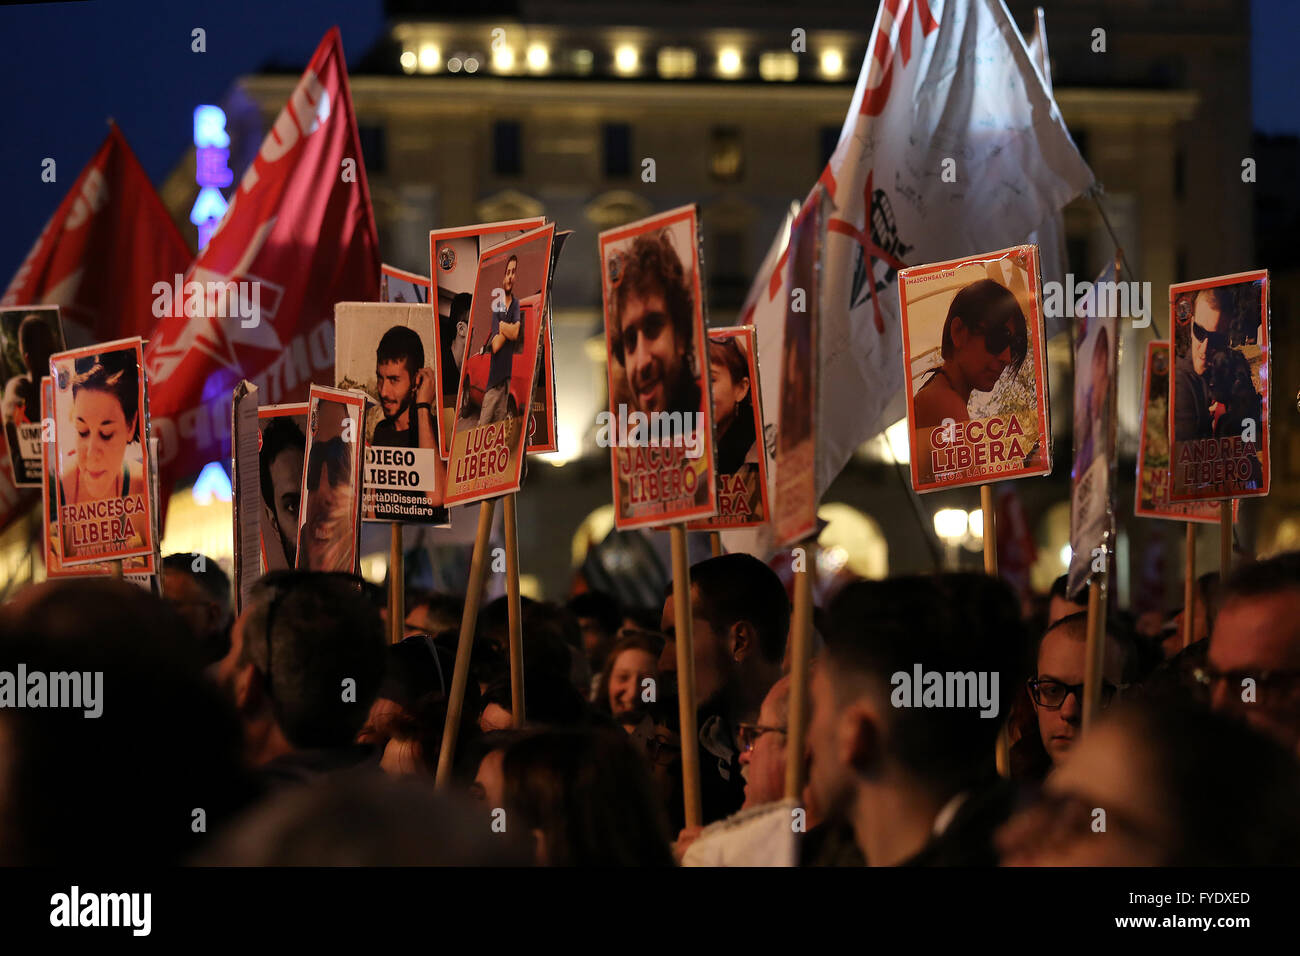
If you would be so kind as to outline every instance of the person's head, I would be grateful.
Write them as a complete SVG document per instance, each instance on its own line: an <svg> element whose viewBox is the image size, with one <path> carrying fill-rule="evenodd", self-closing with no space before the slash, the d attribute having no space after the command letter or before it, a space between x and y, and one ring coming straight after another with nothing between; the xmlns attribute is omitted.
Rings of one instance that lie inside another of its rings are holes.
<svg viewBox="0 0 1300 956"><path fill-rule="evenodd" d="M1055 579L1049 593L1047 626L1049 626L1066 617L1081 612L1086 612L1087 608L1086 600L1082 602L1070 599L1068 595L1068 575L1063 574Z"/></svg>
<svg viewBox="0 0 1300 956"><path fill-rule="evenodd" d="M34 381L39 381L40 377L49 374L49 361L57 347L56 337L50 323L42 313L30 313L23 318L18 327L17 336L20 351L28 373Z"/></svg>
<svg viewBox="0 0 1300 956"><path fill-rule="evenodd" d="M990 392L1008 365L1018 371L1027 354L1028 346L1027 321L1016 296L1002 284L990 279L982 279L963 287L952 300L945 319L941 340L942 359L954 361L959 367L965 380L977 391Z"/></svg>
<svg viewBox="0 0 1300 956"><path fill-rule="evenodd" d="M694 565L690 571L696 699L701 707L717 703L725 695L731 697L730 706L744 707L749 700L756 706L778 676L785 651L791 612L789 600L777 574L760 560L744 553L733 553L707 559ZM661 629L669 638L658 663L660 671L676 674L675 635L675 599L671 589L663 606Z"/></svg>
<svg viewBox="0 0 1300 956"><path fill-rule="evenodd" d="M713 403L716 428L720 435L726 431L738 410L747 410L751 407L745 403L752 393L747 360L735 337L722 338L711 338L709 347Z"/></svg>
<svg viewBox="0 0 1300 956"><path fill-rule="evenodd" d="M1066 616L1049 626L1039 642L1035 672L1029 683L1031 701L1035 710L1041 742L1054 763L1058 763L1075 743L1081 732L1086 656L1087 612ZM1115 637L1108 632L1104 654L1101 701L1103 708L1110 704L1123 681L1123 653Z"/></svg>
<svg viewBox="0 0 1300 956"><path fill-rule="evenodd" d="M574 727L587 723L590 718L590 709L582 694L578 692L564 675L526 663L524 676L526 726ZM508 673L491 681L482 692L479 728L484 732L510 729L513 725L513 704L510 678Z"/></svg>
<svg viewBox="0 0 1300 956"><path fill-rule="evenodd" d="M133 352L123 351L76 359L72 384L72 420L76 436L74 445L81 482L91 498L108 497L120 475L127 446L135 440L138 429L138 372Z"/></svg>
<svg viewBox="0 0 1300 956"><path fill-rule="evenodd" d="M609 654L598 686L597 705L615 717L641 709L646 680L656 681L658 673L658 662L664 642L658 635L642 631L626 631L618 638Z"/></svg>
<svg viewBox="0 0 1300 956"><path fill-rule="evenodd" d="M503 808L505 804L505 786L503 764L505 751L515 743L526 738L533 731L519 730L496 730L484 733L473 739L467 749L467 759L475 770L467 791L471 797L491 809Z"/></svg>
<svg viewBox="0 0 1300 956"><path fill-rule="evenodd" d="M394 776L413 775L435 776L440 755L443 729L446 723L447 709L446 699L440 692L433 692L388 716L383 726L386 735L380 765L384 772ZM466 722L462 722L460 736L465 737Z"/></svg>
<svg viewBox="0 0 1300 956"><path fill-rule="evenodd" d="M1201 682L1208 688L1213 709L1236 715L1300 755L1300 552L1288 552L1263 561L1241 566L1221 589Z"/></svg>
<svg viewBox="0 0 1300 956"><path fill-rule="evenodd" d="M407 410L414 399L417 373L423 368L425 359L423 346L417 331L406 326L393 326L386 331L379 341L376 354L376 374L380 404L385 418L394 419Z"/></svg>
<svg viewBox="0 0 1300 956"><path fill-rule="evenodd" d="M405 621L405 627L436 637L446 632L459 630L464 610L464 601L460 596L443 593L431 593L407 604L408 609Z"/></svg>
<svg viewBox="0 0 1300 956"><path fill-rule="evenodd" d="M781 799L784 793L791 678L787 675L777 681L763 700L756 723L741 723L740 730L741 753L739 758L745 782L745 797L743 808L750 808Z"/></svg>
<svg viewBox="0 0 1300 956"><path fill-rule="evenodd" d="M636 407L645 413L696 410L673 408L685 381L692 379L693 351L692 331L693 299L683 265L666 232L637 237L623 259L620 274L613 292L613 352L625 369L627 382Z"/></svg>
<svg viewBox="0 0 1300 956"><path fill-rule="evenodd" d="M502 283L502 288L507 296L513 296L513 291L517 274L518 259L517 255L511 254L506 261L503 274Z"/></svg>
<svg viewBox="0 0 1300 956"><path fill-rule="evenodd" d="M127 859L144 866L179 864L208 837L191 829L193 808L205 808L208 833L215 833L254 795L241 762L240 726L216 689L203 676L195 645L177 638L186 628L173 606L130 583L109 579L72 579L28 587L0 609L0 670L11 677L24 665L29 678L17 693L34 695L33 675L45 675L43 704L59 699L62 706L0 707L0 866L112 867Z"/></svg>
<svg viewBox="0 0 1300 956"><path fill-rule="evenodd" d="M472 301L472 294L463 291L453 296L450 307L450 322L454 331L454 336L452 342L452 353L458 367L462 365L468 334L469 318Z"/></svg>
<svg viewBox="0 0 1300 956"><path fill-rule="evenodd" d="M1006 584L995 578L973 574L944 574L853 582L842 589L830 606L826 647L813 671L811 685L812 713L809 728L811 759L810 781L817 806L827 814L851 813L866 790L924 795L935 804L973 786L992 773L996 739L1021 671L1025 642L1019 602ZM941 675L948 706L919 706L926 684L932 689L934 678L922 678L922 687L911 685L918 672Z"/></svg>
<svg viewBox="0 0 1300 956"><path fill-rule="evenodd" d="M314 442L306 465L308 498L307 512L299 544L304 549L305 568L319 570L338 570L341 557L351 553L352 543L353 498L351 484L353 462L351 445L340 435L326 441Z"/></svg>
<svg viewBox="0 0 1300 956"><path fill-rule="evenodd" d="M166 556L163 560L163 595L189 625L205 664L219 660L227 654L231 607L230 580L215 560L200 554L179 553Z"/></svg>
<svg viewBox="0 0 1300 956"><path fill-rule="evenodd" d="M1213 354L1228 349L1230 327L1235 308L1235 293L1233 289L1220 287L1200 290L1193 295L1190 341L1192 367L1197 375L1205 374Z"/></svg>
<svg viewBox="0 0 1300 956"><path fill-rule="evenodd" d="M1181 700L1127 701L1106 714L1079 742L1046 780L1043 802L1019 814L1002 829L997 840L1004 862L1013 865L1076 866L1177 866L1296 865L1300 860L1300 824L1294 810L1300 799L1300 765L1276 743L1226 718Z"/></svg>
<svg viewBox="0 0 1300 956"><path fill-rule="evenodd" d="M425 635L416 635L385 647L385 672L365 724L358 735L358 742L382 743L386 737L392 737L392 727L396 719L413 711L417 703L428 696L445 694L451 680L433 640Z"/></svg>
<svg viewBox="0 0 1300 956"><path fill-rule="evenodd" d="M664 812L655 799L648 768L626 734L618 730L546 730L530 735L507 749L503 758L504 799L509 821L533 836L538 864L552 866L636 866L673 864Z"/></svg>
<svg viewBox="0 0 1300 956"><path fill-rule="evenodd" d="M381 618L360 587L360 579L351 575L298 571L271 572L256 582L232 630L230 651L217 667L216 679L236 708L247 731L264 740L282 737L289 749L338 748L351 743L366 720L385 671L385 647Z"/></svg>
<svg viewBox="0 0 1300 956"><path fill-rule="evenodd" d="M1110 388L1110 347L1107 329L1103 326L1099 331L1093 347L1090 376L1090 421L1098 424L1102 423Z"/></svg>
<svg viewBox="0 0 1300 956"><path fill-rule="evenodd" d="M295 563L297 531L304 459L305 436L301 427L289 415L271 418L261 434L262 443L259 455L259 473L262 498L282 545L290 567Z"/></svg>
<svg viewBox="0 0 1300 956"><path fill-rule="evenodd" d="M581 631L583 648L593 672L598 672L604 667L606 656L622 624L623 613L617 600L605 592L597 590L588 590L571 598L566 605L569 611L576 617Z"/></svg>

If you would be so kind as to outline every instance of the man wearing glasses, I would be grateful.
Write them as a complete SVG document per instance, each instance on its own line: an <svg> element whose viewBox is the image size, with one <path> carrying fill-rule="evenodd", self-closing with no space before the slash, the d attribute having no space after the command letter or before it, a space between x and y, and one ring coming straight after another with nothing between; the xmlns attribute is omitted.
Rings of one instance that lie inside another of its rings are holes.
<svg viewBox="0 0 1300 956"><path fill-rule="evenodd" d="M1081 733L1086 655L1087 612L1067 615L1049 627L1040 641L1035 676L1028 681L1029 692L1034 704L1041 741L1053 765L1059 764ZM1103 708L1111 703L1121 682L1123 662L1122 651L1115 637L1108 632L1106 640L1101 701Z"/></svg>
<svg viewBox="0 0 1300 956"><path fill-rule="evenodd" d="M1194 673L1197 683L1208 692L1212 709L1237 716L1253 727L1270 736L1300 756L1300 552L1288 552L1265 561L1244 566L1231 576L1223 589L1219 612L1215 618L1205 665Z"/></svg>
<svg viewBox="0 0 1300 956"><path fill-rule="evenodd" d="M1175 441L1189 441L1214 437L1214 422L1209 377L1209 371L1214 355L1229 348L1229 329L1234 303L1232 289L1212 288L1198 291L1193 295L1189 347L1176 361Z"/></svg>

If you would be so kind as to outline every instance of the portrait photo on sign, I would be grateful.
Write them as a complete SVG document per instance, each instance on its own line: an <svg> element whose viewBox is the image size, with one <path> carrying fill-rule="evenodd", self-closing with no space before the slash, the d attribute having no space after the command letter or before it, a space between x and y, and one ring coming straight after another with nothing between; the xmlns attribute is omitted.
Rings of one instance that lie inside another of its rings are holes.
<svg viewBox="0 0 1300 956"><path fill-rule="evenodd" d="M54 423L57 448L59 518L63 566L151 555L154 546L151 503L148 482L148 415L140 338L133 338L55 354L49 361L55 388Z"/></svg>
<svg viewBox="0 0 1300 956"><path fill-rule="evenodd" d="M307 435L295 560L295 566L298 570L359 572L359 561L361 468L364 452L364 418L366 398L358 393L312 385L309 399Z"/></svg>
<svg viewBox="0 0 1300 956"><path fill-rule="evenodd" d="M40 487L42 466L40 380L49 373L50 356L65 349L64 336L57 306L36 306L0 310L0 418L3 422L6 453L10 462L13 482L16 486Z"/></svg>
<svg viewBox="0 0 1300 956"><path fill-rule="evenodd" d="M1170 385L1171 501L1207 500L1268 494L1269 487L1269 374L1268 272L1261 270L1169 286L1174 358Z"/></svg>
<svg viewBox="0 0 1300 956"><path fill-rule="evenodd" d="M470 310L470 321L455 417L445 499L447 505L461 504L516 491L521 481L527 428L536 374L555 227L548 225L493 247L481 255Z"/></svg>
<svg viewBox="0 0 1300 956"><path fill-rule="evenodd" d="M543 216L435 230L430 232L430 276L436 291L433 313L435 335L438 345L433 362L439 399L438 407L440 452L445 462L449 457L456 405L469 331L469 316L480 256L489 249L545 224Z"/></svg>
<svg viewBox="0 0 1300 956"><path fill-rule="evenodd" d="M259 445L259 481L261 494L260 527L262 567L264 571L281 570L295 567L307 424L307 403L261 406L258 411Z"/></svg>
<svg viewBox="0 0 1300 956"><path fill-rule="evenodd" d="M429 278L384 264L381 268L380 295L380 302L427 305L429 303L431 283Z"/></svg>
<svg viewBox="0 0 1300 956"><path fill-rule="evenodd" d="M686 206L599 234L608 363L609 410L598 415L597 442L610 447L616 524L621 529L686 521L715 514L717 491L713 477L712 401L708 383L709 348L706 341L698 246L699 233L696 207Z"/></svg>
<svg viewBox="0 0 1300 956"><path fill-rule="evenodd" d="M761 525L769 518L766 456L764 452L760 395L753 326L713 328L708 332L710 380L715 424L715 472L718 491L717 515L689 524L691 530L710 530Z"/></svg>
<svg viewBox="0 0 1300 956"><path fill-rule="evenodd" d="M365 421L365 455L362 490L362 518L367 521L445 523L448 517L442 505L443 463L437 447L435 372L432 367L434 340L431 310L425 306L393 303L338 303L335 307L335 336L336 388L364 392L369 398Z"/></svg>
<svg viewBox="0 0 1300 956"><path fill-rule="evenodd" d="M1040 274L1037 246L1023 245L995 252L900 270L899 287L913 487L919 492L1049 473L1052 467Z"/></svg>

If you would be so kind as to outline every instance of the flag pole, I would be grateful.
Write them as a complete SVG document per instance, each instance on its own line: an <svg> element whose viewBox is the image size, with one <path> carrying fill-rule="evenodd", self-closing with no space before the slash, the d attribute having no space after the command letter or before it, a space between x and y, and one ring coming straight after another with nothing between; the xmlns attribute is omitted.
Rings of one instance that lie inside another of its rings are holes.
<svg viewBox="0 0 1300 956"><path fill-rule="evenodd" d="M713 531L708 533L712 557L717 557L723 554L720 532Z"/></svg>
<svg viewBox="0 0 1300 956"><path fill-rule="evenodd" d="M519 576L516 494L512 493L504 496L504 516L509 634L509 657L512 710L512 728L519 729L525 725L525 688L524 681Z"/></svg>
<svg viewBox="0 0 1300 956"><path fill-rule="evenodd" d="M998 576L996 519L992 485L985 484L980 486L983 532L983 552L985 573L994 576Z"/></svg>
<svg viewBox="0 0 1300 956"><path fill-rule="evenodd" d="M1192 643L1193 624L1196 607L1196 536L1194 523L1189 521L1186 525L1184 597L1183 622L1183 648L1188 646Z"/></svg>
<svg viewBox="0 0 1300 956"><path fill-rule="evenodd" d="M695 704L695 685L690 578L686 534L683 525L672 525L670 529L673 569L674 638L676 653L685 822L687 828L702 826L698 731Z"/></svg>
<svg viewBox="0 0 1300 956"><path fill-rule="evenodd" d="M1219 578L1221 585L1226 579L1228 573L1231 569L1233 545L1233 534L1232 499L1225 499L1221 501L1220 518L1220 565Z"/></svg>
<svg viewBox="0 0 1300 956"><path fill-rule="evenodd" d="M480 503L479 521L475 540L450 693L448 697L447 713L435 779L435 789L445 789L449 782L461 720L463 704L468 681L470 658L480 601L488 563L488 548L495 505L495 499L487 499Z"/></svg>
<svg viewBox="0 0 1300 956"><path fill-rule="evenodd" d="M1085 659L1085 681L1082 722L1085 733L1099 715L1101 707L1101 687L1103 679L1107 607L1108 601L1107 584L1108 568L1094 574L1089 586Z"/></svg>
<svg viewBox="0 0 1300 956"><path fill-rule="evenodd" d="M804 553L804 567L794 572L794 598L791 628L791 679L787 726L785 782L785 798L799 800L803 793L807 724L806 720L811 652L813 589L816 565L817 545L815 538L807 540L800 548Z"/></svg>
<svg viewBox="0 0 1300 956"><path fill-rule="evenodd" d="M389 565L389 589L388 602L389 634L390 644L396 644L403 641L405 612L404 585L405 574L403 545L402 541L403 527L401 521L390 524L391 530Z"/></svg>

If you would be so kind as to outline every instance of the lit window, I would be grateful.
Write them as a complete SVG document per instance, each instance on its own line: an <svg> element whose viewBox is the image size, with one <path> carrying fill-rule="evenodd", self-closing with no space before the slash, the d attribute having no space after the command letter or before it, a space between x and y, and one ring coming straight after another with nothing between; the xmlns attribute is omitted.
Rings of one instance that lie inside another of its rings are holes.
<svg viewBox="0 0 1300 956"><path fill-rule="evenodd" d="M822 74L830 79L837 79L842 76L844 68L843 54L837 49L828 49L821 53L820 62Z"/></svg>
<svg viewBox="0 0 1300 956"><path fill-rule="evenodd" d="M439 67L440 52L437 46L430 44L424 44L420 46L419 55L419 67L421 72L428 73L433 72Z"/></svg>
<svg viewBox="0 0 1300 956"><path fill-rule="evenodd" d="M417 65L417 56L412 50L405 50L401 55L400 60L400 64L405 72L409 74L414 73Z"/></svg>
<svg viewBox="0 0 1300 956"><path fill-rule="evenodd" d="M665 79L683 79L693 77L696 67L696 56L694 51L688 48L674 47L665 47L660 50L657 57L657 65L660 76Z"/></svg>
<svg viewBox="0 0 1300 956"><path fill-rule="evenodd" d="M798 76L798 59L795 53L788 51L770 51L761 54L759 61L759 73L763 80L773 82L787 82L794 81Z"/></svg>
<svg viewBox="0 0 1300 956"><path fill-rule="evenodd" d="M743 63L740 51L734 48L723 48L718 55L718 73L725 78L735 78L741 75Z"/></svg>
<svg viewBox="0 0 1300 956"><path fill-rule="evenodd" d="M639 54L635 47L628 45L624 45L616 48L614 61L617 72L627 75L634 73L638 70Z"/></svg>
<svg viewBox="0 0 1300 956"><path fill-rule="evenodd" d="M544 45L536 43L529 46L526 55L527 64L530 70L537 72L544 72L549 66L549 51Z"/></svg>

